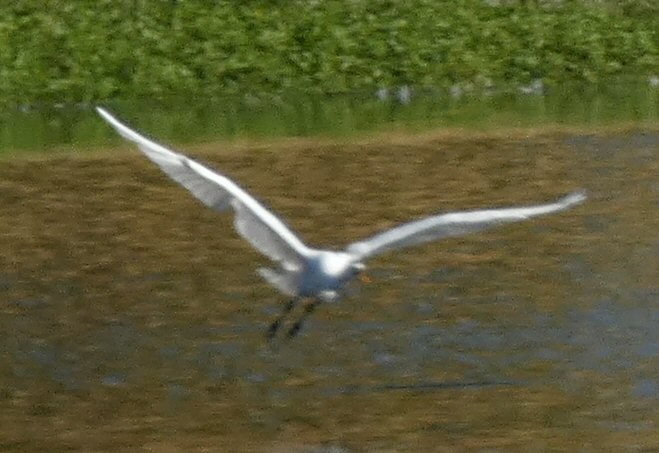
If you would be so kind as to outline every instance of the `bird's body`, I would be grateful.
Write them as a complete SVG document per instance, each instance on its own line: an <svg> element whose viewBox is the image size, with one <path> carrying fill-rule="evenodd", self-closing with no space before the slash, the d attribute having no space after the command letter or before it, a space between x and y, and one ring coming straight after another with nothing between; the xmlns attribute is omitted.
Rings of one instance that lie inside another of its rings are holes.
<svg viewBox="0 0 659 453"><path fill-rule="evenodd" d="M129 128L99 106L96 110L121 136L133 142L170 177L185 187L207 206L217 211L234 210L236 230L259 251L278 264L276 268L259 268L259 274L282 293L292 298L281 317L272 324L268 334L275 335L284 315L288 313L299 299L307 298L312 300L305 310L306 314L310 313L318 301L329 302L337 299L346 285L360 275L365 268L364 261L382 253L447 237L466 234L501 224L520 221L533 217L561 211L586 200L583 192L575 192L552 203L526 207L518 207L440 214L404 224L347 246L343 251L335 251L315 249L306 245L276 216L230 179L183 155L170 150L150 140ZM289 332L292 337L300 328L303 317L295 323Z"/></svg>
<svg viewBox="0 0 659 453"><path fill-rule="evenodd" d="M303 272L299 291L299 295L303 297L313 297L317 295L325 302L330 302L338 298L340 290L363 269L363 265L355 260L355 256L342 252L337 252L325 250L313 250L311 255Z"/></svg>

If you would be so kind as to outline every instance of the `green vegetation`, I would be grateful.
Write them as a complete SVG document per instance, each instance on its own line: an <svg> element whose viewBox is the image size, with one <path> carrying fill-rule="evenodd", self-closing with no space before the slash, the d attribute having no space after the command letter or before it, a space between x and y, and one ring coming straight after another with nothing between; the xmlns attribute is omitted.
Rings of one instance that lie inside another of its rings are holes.
<svg viewBox="0 0 659 453"><path fill-rule="evenodd" d="M72 2L49 0L24 0L0 4L0 105L42 102L74 102L104 99L157 98L171 96L215 97L229 93L247 92L253 94L283 92L292 88L327 94L405 84L420 86L486 86L490 84L521 84L540 78L549 86L575 79L596 82L616 74L652 75L659 73L659 6L655 0L619 1L544 1L354 0L261 0L220 2L197 0L83 0Z"/></svg>
<svg viewBox="0 0 659 453"><path fill-rule="evenodd" d="M485 94L476 92L458 97L451 96L447 90L415 89L411 101L405 105L394 98L382 100L375 97L372 90L333 96L288 92L279 96L254 97L234 95L209 100L177 98L111 101L102 103L138 129L166 143L217 142L252 139L269 141L279 137L320 137L347 138L393 131L412 133L434 129L459 128L483 132L509 130L513 128L546 128L559 127L597 129L602 127L615 129L632 126L656 130L659 125L659 89L650 87L646 80L610 78L597 85L580 82L566 83L546 90L544 95L523 94L517 89ZM51 106L24 111L13 109L0 110L0 158L20 152L63 149L92 150L107 146L108 142L125 145L124 141L107 126L89 106Z"/></svg>

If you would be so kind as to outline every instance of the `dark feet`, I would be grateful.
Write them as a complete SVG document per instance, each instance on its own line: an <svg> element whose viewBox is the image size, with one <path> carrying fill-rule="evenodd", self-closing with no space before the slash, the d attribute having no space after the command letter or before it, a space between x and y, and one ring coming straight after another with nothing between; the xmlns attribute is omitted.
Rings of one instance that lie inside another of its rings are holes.
<svg viewBox="0 0 659 453"><path fill-rule="evenodd" d="M292 327L288 330L287 336L289 339L292 338L297 335L297 334L300 330L302 326L302 324L301 320L298 320L298 321L294 323Z"/></svg>
<svg viewBox="0 0 659 453"><path fill-rule="evenodd" d="M266 336L267 339L270 340L275 336L281 324L282 320L281 316L280 318L279 318L272 322L267 331Z"/></svg>
<svg viewBox="0 0 659 453"><path fill-rule="evenodd" d="M287 314L291 312L297 301L296 297L290 300L285 306L284 309L278 318L274 320L267 330L266 335L266 339L270 340L275 336Z"/></svg>
<svg viewBox="0 0 659 453"><path fill-rule="evenodd" d="M318 301L314 299L310 302L304 307L304 311L298 320L292 325L287 334L288 339L292 338L298 334L305 320L315 309Z"/></svg>

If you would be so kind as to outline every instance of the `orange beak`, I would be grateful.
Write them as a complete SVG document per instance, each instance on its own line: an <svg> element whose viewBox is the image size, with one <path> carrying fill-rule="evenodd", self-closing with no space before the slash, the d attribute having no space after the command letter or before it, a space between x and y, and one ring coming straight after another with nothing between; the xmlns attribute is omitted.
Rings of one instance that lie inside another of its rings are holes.
<svg viewBox="0 0 659 453"><path fill-rule="evenodd" d="M358 275L359 280L364 283L372 283L373 281L364 271L360 271Z"/></svg>

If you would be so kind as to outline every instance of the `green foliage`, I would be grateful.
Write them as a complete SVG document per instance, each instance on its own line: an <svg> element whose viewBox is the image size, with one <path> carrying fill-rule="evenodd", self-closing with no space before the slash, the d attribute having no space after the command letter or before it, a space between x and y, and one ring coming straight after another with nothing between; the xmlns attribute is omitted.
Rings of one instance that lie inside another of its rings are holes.
<svg viewBox="0 0 659 453"><path fill-rule="evenodd" d="M240 1L184 0L81 0L74 2L51 0L22 0L0 4L0 102L9 103L90 101L110 98L163 97L173 95L204 97L241 92L281 92L292 88L325 93L338 93L359 89L403 84L426 85L524 83L539 77L549 84L572 80L598 81L613 74L657 74L659 70L658 5L653 1L592 2L571 0L546 2L415 0L262 0Z"/></svg>

